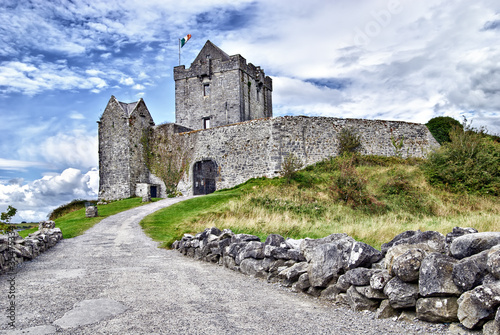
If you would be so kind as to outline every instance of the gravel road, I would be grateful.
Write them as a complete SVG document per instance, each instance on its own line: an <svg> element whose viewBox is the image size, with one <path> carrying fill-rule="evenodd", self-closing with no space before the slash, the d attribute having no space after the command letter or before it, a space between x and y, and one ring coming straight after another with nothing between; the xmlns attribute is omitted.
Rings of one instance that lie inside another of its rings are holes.
<svg viewBox="0 0 500 335"><path fill-rule="evenodd" d="M373 313L357 313L302 294L292 293L287 289L215 265L193 260L173 251L158 249L157 244L143 233L138 223L144 216L186 198L164 200L129 210L105 219L81 236L65 240L37 258L20 266L15 277L15 330L9 330L6 311L10 276L0 276L1 334L263 334L447 334L447 326L421 322L409 323L373 319Z"/></svg>

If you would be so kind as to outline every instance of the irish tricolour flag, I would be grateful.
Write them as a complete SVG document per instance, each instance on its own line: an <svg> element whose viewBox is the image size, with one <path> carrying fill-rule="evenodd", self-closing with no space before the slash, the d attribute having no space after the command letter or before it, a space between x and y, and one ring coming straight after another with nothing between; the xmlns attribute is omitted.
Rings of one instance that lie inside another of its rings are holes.
<svg viewBox="0 0 500 335"><path fill-rule="evenodd" d="M191 37L191 34L189 34L187 35L180 40L181 46L182 47L184 46Z"/></svg>

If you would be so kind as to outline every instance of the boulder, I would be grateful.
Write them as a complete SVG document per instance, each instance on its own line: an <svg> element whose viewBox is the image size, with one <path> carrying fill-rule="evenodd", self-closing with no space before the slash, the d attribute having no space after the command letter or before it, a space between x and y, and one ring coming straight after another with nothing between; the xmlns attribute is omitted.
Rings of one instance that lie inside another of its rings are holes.
<svg viewBox="0 0 500 335"><path fill-rule="evenodd" d="M377 262L383 258L382 253L371 246L365 243L361 242L354 242L352 246L351 250L347 264L347 269L353 269L359 267L369 267L373 263Z"/></svg>
<svg viewBox="0 0 500 335"><path fill-rule="evenodd" d="M240 243L245 242L256 241L260 242L260 238L254 235L244 234L235 234L231 236L231 243Z"/></svg>
<svg viewBox="0 0 500 335"><path fill-rule="evenodd" d="M376 310L375 314L375 318L379 319L383 319L400 316L399 315L399 311L393 308L390 304L389 300L387 299L381 301L379 308Z"/></svg>
<svg viewBox="0 0 500 335"><path fill-rule="evenodd" d="M335 285L337 289L338 289L342 292L346 292L347 290L351 285L352 284L347 281L347 277L344 274L339 277L334 285Z"/></svg>
<svg viewBox="0 0 500 335"><path fill-rule="evenodd" d="M391 276L387 270L383 270L381 271L373 274L371 278L370 279L370 285L373 289L378 290L382 290L390 279L391 280L394 277L392 276Z"/></svg>
<svg viewBox="0 0 500 335"><path fill-rule="evenodd" d="M333 234L326 238L334 237L336 239L332 242L326 242L321 244L310 242L318 240L304 240L302 244L301 249L306 259L310 261L309 274L309 279L311 286L322 287L326 287L329 282L339 276L339 272L346 268L348 255L350 254L351 248L354 240L346 235L344 234Z"/></svg>
<svg viewBox="0 0 500 335"><path fill-rule="evenodd" d="M337 288L336 285L331 285L329 286L321 292L321 298L332 301L336 301L338 297L339 294L347 291L342 291Z"/></svg>
<svg viewBox="0 0 500 335"><path fill-rule="evenodd" d="M297 263L290 267L280 272L279 271L279 276L291 282L294 282L298 280L301 275L307 273L307 272L309 265L307 262L299 262L301 263Z"/></svg>
<svg viewBox="0 0 500 335"><path fill-rule="evenodd" d="M245 274L258 277L263 278L267 277L267 275L263 268L262 263L263 261L260 259L248 258L241 260L240 267L240 271Z"/></svg>
<svg viewBox="0 0 500 335"><path fill-rule="evenodd" d="M302 274L301 274L296 283L293 284L292 287L295 291L303 291L307 290L310 286L309 280L307 272Z"/></svg>
<svg viewBox="0 0 500 335"><path fill-rule="evenodd" d="M457 297L432 297L430 298L422 298L417 300L416 307L417 318L424 321L433 322L454 322L458 321L457 312L458 308Z"/></svg>
<svg viewBox="0 0 500 335"><path fill-rule="evenodd" d="M496 247L495 247L489 250L488 252L487 259L487 269L496 279L500 279L500 248Z"/></svg>
<svg viewBox="0 0 500 335"><path fill-rule="evenodd" d="M483 329L483 335L500 335L500 309L498 309L494 320L491 320L484 324Z"/></svg>
<svg viewBox="0 0 500 335"><path fill-rule="evenodd" d="M419 292L422 297L445 296L459 296L461 292L460 288L456 286L453 280L453 273L454 265L458 263L458 260L440 253L432 253L423 260L420 268L419 283Z"/></svg>
<svg viewBox="0 0 500 335"><path fill-rule="evenodd" d="M424 244L417 245L411 244L400 244L392 247L388 250L385 256L384 261L385 267L389 272L390 276L395 276L394 269L397 269L393 265L397 258L402 255L410 251L410 253L415 254L422 253L426 255L436 251L429 248ZM417 251L411 251L413 250L419 250Z"/></svg>
<svg viewBox="0 0 500 335"><path fill-rule="evenodd" d="M381 270L377 270L364 268L356 268L346 272L343 276L342 274L344 280L348 283L355 286L363 286L370 285L370 280L371 278L374 274L382 272Z"/></svg>
<svg viewBox="0 0 500 335"><path fill-rule="evenodd" d="M285 241L285 247L291 249L295 249L299 250L301 249L301 245L304 240L305 239L297 239L287 238Z"/></svg>
<svg viewBox="0 0 500 335"><path fill-rule="evenodd" d="M304 257L299 249L292 249L280 247L276 247L268 245L269 246L265 246L264 253L266 257L272 257L276 259L294 260L300 262L307 260Z"/></svg>
<svg viewBox="0 0 500 335"><path fill-rule="evenodd" d="M454 239L450 247L450 252L453 257L460 259L465 258L489 249L496 245L500 245L500 232L484 232L478 233L469 234L458 237Z"/></svg>
<svg viewBox="0 0 500 335"><path fill-rule="evenodd" d="M275 234L270 234L266 239L266 240L264 243L265 246L269 246L280 247L281 245L281 244L285 242L285 240L281 235Z"/></svg>
<svg viewBox="0 0 500 335"><path fill-rule="evenodd" d="M488 259L488 251L484 251L469 257L464 258L454 265L452 274L454 283L458 287L464 292L482 284L484 278L488 273L487 261Z"/></svg>
<svg viewBox="0 0 500 335"><path fill-rule="evenodd" d="M263 243L258 241L251 241L247 243L246 243L244 247L240 249L235 258L235 260L236 264L240 264L242 260L247 258L262 259L264 258L263 245Z"/></svg>
<svg viewBox="0 0 500 335"><path fill-rule="evenodd" d="M397 276L402 280L406 282L413 282L418 280L419 276L419 271L421 264L422 260L425 258L426 254L423 250L416 248L408 250L402 254L394 258L392 265L392 273Z"/></svg>
<svg viewBox="0 0 500 335"><path fill-rule="evenodd" d="M354 286L357 291L361 294L367 298L372 299L382 300L387 299L387 297L383 292L382 290L374 290L372 287L368 285L369 286Z"/></svg>
<svg viewBox="0 0 500 335"><path fill-rule="evenodd" d="M327 244L341 240L346 240L351 242L351 244L356 241L344 233L340 234L332 234L326 237L318 239L311 239L307 238L303 240L300 245L300 249L302 253L308 262L312 261L313 256L318 255L315 251L318 247L322 245Z"/></svg>
<svg viewBox="0 0 500 335"><path fill-rule="evenodd" d="M390 242L386 243L381 246L382 254L386 254L392 247L399 245L413 245L413 248L419 248L425 251L434 252L444 252L446 248L445 236L438 232L432 231L420 232L422 231L407 231L398 235L392 240Z"/></svg>
<svg viewBox="0 0 500 335"><path fill-rule="evenodd" d="M350 307L355 311L360 311L367 310L374 311L378 308L379 304L379 300L373 300L366 297L359 293L353 285L346 291L347 297L347 301Z"/></svg>
<svg viewBox="0 0 500 335"><path fill-rule="evenodd" d="M475 288L462 294L458 300L458 309L457 314L460 321L467 328L472 329L481 326L486 321L494 316L497 308L500 304L500 281L490 284L482 285Z"/></svg>
<svg viewBox="0 0 500 335"><path fill-rule="evenodd" d="M407 308L415 306L418 295L418 285L404 282L400 279L398 277L394 277L387 283L383 290L384 293L388 298L392 307L395 308Z"/></svg>
<svg viewBox="0 0 500 335"><path fill-rule="evenodd" d="M454 227L452 231L446 235L446 242L447 244L451 244L455 238L468 234L476 233L478 232L476 229L468 227L466 228L458 227Z"/></svg>
<svg viewBox="0 0 500 335"><path fill-rule="evenodd" d="M98 217L98 210L97 206L87 206L85 210L85 214L87 218Z"/></svg>
<svg viewBox="0 0 500 335"><path fill-rule="evenodd" d="M51 229L55 228L55 222L51 220L47 221L41 221L39 222L39 226L38 230L41 231L44 229ZM97 214L97 207L95 207L95 211ZM89 207L93 207L95 206L91 206ZM97 216L96 214L95 216Z"/></svg>

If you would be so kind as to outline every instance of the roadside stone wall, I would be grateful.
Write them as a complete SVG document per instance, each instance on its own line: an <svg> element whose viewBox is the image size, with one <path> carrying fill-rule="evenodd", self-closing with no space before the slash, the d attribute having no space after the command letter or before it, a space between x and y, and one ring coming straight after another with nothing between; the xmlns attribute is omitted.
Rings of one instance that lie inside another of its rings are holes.
<svg viewBox="0 0 500 335"><path fill-rule="evenodd" d="M355 311L373 310L377 318L396 318L400 320L412 320L416 318L424 321L449 323L456 322L469 329L483 329L483 334L500 335L500 232L478 233L475 229L457 227L445 236L435 231L407 231L398 235L391 241L382 245L381 252L344 234L333 234L321 239L308 239L296 240L272 234L263 242L256 236L244 234L235 234L231 231L209 228L195 235L185 234L181 240L173 243L172 247L187 256L221 265L244 274L266 279L270 282L279 282L295 291L348 305Z"/></svg>
<svg viewBox="0 0 500 335"><path fill-rule="evenodd" d="M4 274L22 262L30 260L36 257L43 252L57 244L63 237L60 229L55 227L55 223L52 221L42 221L39 225L39 230L30 234L24 239L16 232L6 235L0 235L0 274Z"/></svg>
<svg viewBox="0 0 500 335"><path fill-rule="evenodd" d="M260 119L216 128L187 132L177 135L183 138L184 146L192 151L190 171L195 163L202 160L213 160L219 168L216 189L231 188L251 178L266 176L270 178L278 176L281 170L281 165L288 155L292 154L299 158L305 166L310 165L339 154L339 145L338 134L343 128L348 127L360 135L361 143L360 154L373 155L411 157L424 157L431 149L439 146L425 125L398 121L367 120L361 119L347 119L323 117L286 116L282 117ZM192 173L187 173L181 181L178 188L183 194L191 194L193 185ZM398 153L392 141L403 141L402 149Z"/></svg>

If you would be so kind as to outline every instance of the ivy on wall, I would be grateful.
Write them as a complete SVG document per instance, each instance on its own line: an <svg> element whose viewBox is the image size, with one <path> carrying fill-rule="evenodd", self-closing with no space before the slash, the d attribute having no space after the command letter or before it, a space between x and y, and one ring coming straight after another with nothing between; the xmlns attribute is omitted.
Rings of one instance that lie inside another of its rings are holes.
<svg viewBox="0 0 500 335"><path fill-rule="evenodd" d="M150 128L144 130L141 140L144 152L144 159L149 170L163 181L165 185L167 195L178 193L177 188L178 183L189 170L190 160L192 156L192 150L188 148L187 142L186 138L180 136L174 132L174 125L167 124L161 125L154 129Z"/></svg>

